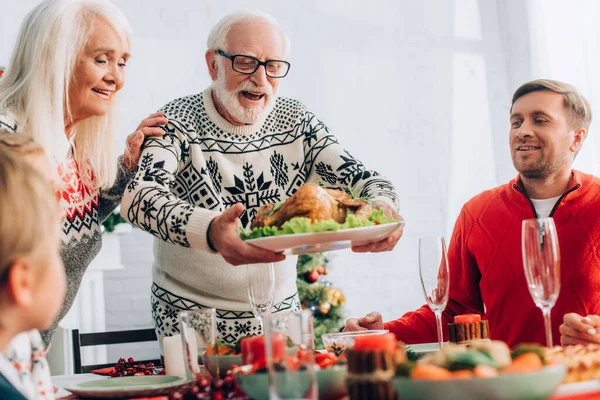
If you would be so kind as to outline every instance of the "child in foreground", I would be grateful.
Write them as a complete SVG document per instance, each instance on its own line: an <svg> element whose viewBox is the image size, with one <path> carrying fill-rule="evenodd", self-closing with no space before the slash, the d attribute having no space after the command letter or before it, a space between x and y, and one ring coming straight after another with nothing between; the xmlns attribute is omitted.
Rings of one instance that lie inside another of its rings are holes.
<svg viewBox="0 0 600 400"><path fill-rule="evenodd" d="M21 145L7 145L4 135L0 137L0 352L0 399L54 399L54 393L39 331L48 329L59 311L65 292L65 273L59 252L61 211L48 181L50 171L42 166L45 155L40 151L36 157L33 151L28 155ZM35 149L35 144L28 143ZM43 162L38 165L35 160Z"/></svg>

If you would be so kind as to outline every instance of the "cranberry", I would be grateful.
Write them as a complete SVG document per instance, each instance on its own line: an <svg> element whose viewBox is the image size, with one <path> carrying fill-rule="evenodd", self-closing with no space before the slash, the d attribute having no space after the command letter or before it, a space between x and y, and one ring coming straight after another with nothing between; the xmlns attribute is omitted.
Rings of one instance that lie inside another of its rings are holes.
<svg viewBox="0 0 600 400"><path fill-rule="evenodd" d="M223 380L219 379L214 379L212 385L213 390L215 390L217 391L222 389L224 384Z"/></svg>
<svg viewBox="0 0 600 400"><path fill-rule="evenodd" d="M223 400L223 394L220 392L213 392L211 398L211 400Z"/></svg>
<svg viewBox="0 0 600 400"><path fill-rule="evenodd" d="M208 387L210 383L208 379L205 377L203 377L198 380L198 383L201 388Z"/></svg>
<svg viewBox="0 0 600 400"><path fill-rule="evenodd" d="M149 367L154 367L154 363L152 362L150 362L146 365Z"/></svg>
<svg viewBox="0 0 600 400"><path fill-rule="evenodd" d="M129 363L132 364L134 363L134 359L131 357L129 357L128 360Z"/></svg>

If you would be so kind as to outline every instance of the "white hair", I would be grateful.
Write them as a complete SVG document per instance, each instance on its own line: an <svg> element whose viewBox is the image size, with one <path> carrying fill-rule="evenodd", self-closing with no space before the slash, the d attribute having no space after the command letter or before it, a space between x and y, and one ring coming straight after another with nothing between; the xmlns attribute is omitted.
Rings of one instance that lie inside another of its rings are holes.
<svg viewBox="0 0 600 400"><path fill-rule="evenodd" d="M290 41L277 20L272 16L262 11L254 10L247 10L243 9L232 12L221 19L212 29L208 37L207 44L208 49L215 50L220 50L227 51L226 44L227 36L232 26L239 24L249 24L253 22L266 22L278 29L281 34L284 45L283 59L288 57L290 50Z"/></svg>
<svg viewBox="0 0 600 400"><path fill-rule="evenodd" d="M69 104L69 88L74 78L73 74L78 59L86 45L97 21L102 21L111 25L122 39L130 44L132 31L127 20L120 10L108 0L44 0L27 15L21 26L7 72L0 81L0 108L4 108L15 114L21 131L35 140L43 147L53 165L65 160L69 146L65 131L65 118L72 119ZM73 128L76 152L74 156L80 167L81 172L87 171L88 159L92 164L98 187L106 187L112 184L116 176L117 166L113 144L116 103L113 99L106 115L90 117L76 124ZM84 183L91 183L91 176L82 175Z"/></svg>

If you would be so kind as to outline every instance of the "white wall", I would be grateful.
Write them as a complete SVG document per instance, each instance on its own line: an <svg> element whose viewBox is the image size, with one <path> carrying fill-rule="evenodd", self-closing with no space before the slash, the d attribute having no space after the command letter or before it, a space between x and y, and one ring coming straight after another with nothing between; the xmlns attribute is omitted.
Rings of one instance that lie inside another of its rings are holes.
<svg viewBox="0 0 600 400"><path fill-rule="evenodd" d="M130 20L135 32L132 59L128 67L128 79L123 98L122 142L144 117L172 99L202 90L209 82L203 58L208 31L222 15L239 7L259 8L276 16L286 28L292 42L291 71L282 87L281 94L301 99L324 121L354 155L392 180L400 194L401 213L407 221L404 237L393 253L358 255L349 252L335 252L329 279L346 293L348 315L361 315L373 310L380 310L386 319L394 318L424 303L417 276L417 237L428 234L450 234L455 219L463 203L474 194L508 180L515 175L507 148L509 98L518 85L536 76L539 71L532 67L529 36L531 28L527 13L536 1L506 0L427 0L419 1L307 0L300 2L265 0L248 1L136 0L114 0ZM107 323L110 329L150 323L149 296L151 254L149 236L137 231L124 243L126 271L108 273L107 281ZM18 23L37 0L0 0L0 65L5 64Z"/></svg>

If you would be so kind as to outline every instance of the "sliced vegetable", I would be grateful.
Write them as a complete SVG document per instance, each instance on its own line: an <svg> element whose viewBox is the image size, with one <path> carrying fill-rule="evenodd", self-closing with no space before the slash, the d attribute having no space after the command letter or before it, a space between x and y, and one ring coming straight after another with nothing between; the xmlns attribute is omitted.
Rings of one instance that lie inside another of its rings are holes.
<svg viewBox="0 0 600 400"><path fill-rule="evenodd" d="M497 366L496 362L486 353L481 352L477 351L469 351L471 352L458 353L452 354L447 357L449 362L447 367L449 371L466 370L472 370L478 365L487 365L496 368Z"/></svg>
<svg viewBox="0 0 600 400"><path fill-rule="evenodd" d="M546 364L545 353L544 349L542 346L535 344L522 344L515 347L512 353L512 358L515 359L519 357L520 355L528 353L533 353L537 354L544 365Z"/></svg>
<svg viewBox="0 0 600 400"><path fill-rule="evenodd" d="M418 380L447 380L452 379L452 373L444 368L433 365L425 364L417 364L412 370L410 375L411 379Z"/></svg>

